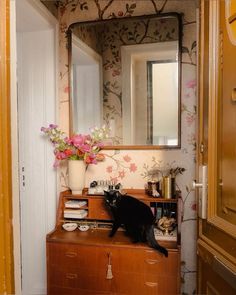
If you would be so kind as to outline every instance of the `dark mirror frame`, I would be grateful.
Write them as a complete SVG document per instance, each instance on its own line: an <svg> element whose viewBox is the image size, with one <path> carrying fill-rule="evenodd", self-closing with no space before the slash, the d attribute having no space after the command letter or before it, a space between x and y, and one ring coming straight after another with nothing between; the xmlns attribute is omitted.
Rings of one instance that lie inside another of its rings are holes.
<svg viewBox="0 0 236 295"><path fill-rule="evenodd" d="M71 83L72 79L71 75L72 45L72 30L75 25L82 24L80 25L87 24L92 24L107 23L116 21L120 20L131 19L133 20L143 18L166 18L173 17L177 18L178 22L178 33L179 37L178 42L179 46L178 57L179 62L178 67L179 86L178 91L178 145L174 146L162 145L120 145L104 146L103 149L110 150L164 150L162 149L169 150L181 149L181 94L182 70L181 72L182 66L182 14L174 12L169 13L165 13L148 15L133 16L133 17L116 18L101 20L87 21L81 22L77 22L70 25L67 31L67 38L68 44L67 42L68 54L68 65L70 89L69 94L69 113L70 135L74 134L73 133L73 120L72 116L73 112L72 99L71 88L72 90Z"/></svg>

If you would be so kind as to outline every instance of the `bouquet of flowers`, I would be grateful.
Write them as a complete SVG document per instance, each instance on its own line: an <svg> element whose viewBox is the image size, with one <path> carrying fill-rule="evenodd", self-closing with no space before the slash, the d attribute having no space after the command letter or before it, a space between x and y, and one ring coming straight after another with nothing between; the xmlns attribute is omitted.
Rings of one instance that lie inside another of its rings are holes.
<svg viewBox="0 0 236 295"><path fill-rule="evenodd" d="M42 127L41 130L44 134L48 136L54 147L54 151L55 157L54 167L58 167L61 160L67 159L72 160L83 160L87 164L97 164L97 161L101 161L105 159L105 157L100 151L104 145L103 141L109 137L110 129L104 126L100 128L96 127L90 130L92 134L75 134L71 137L67 137L64 132L59 129L57 125L53 124L50 124L49 127Z"/></svg>

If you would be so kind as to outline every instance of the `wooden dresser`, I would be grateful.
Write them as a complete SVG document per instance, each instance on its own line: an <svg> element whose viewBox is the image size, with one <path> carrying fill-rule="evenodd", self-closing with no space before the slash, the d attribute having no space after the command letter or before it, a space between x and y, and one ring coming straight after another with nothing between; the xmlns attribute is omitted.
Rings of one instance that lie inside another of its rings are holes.
<svg viewBox="0 0 236 295"><path fill-rule="evenodd" d="M168 259L153 249L142 243L133 244L125 234L123 230L118 230L114 237L108 237L111 217L104 205L103 196L71 195L69 191L61 193L57 217L57 224L55 230L47 235L47 281L48 295L86 295L112 294L141 295L170 295L179 294L180 278L180 255L179 238L175 241L160 241L159 243L168 249L169 253ZM83 210L87 210L87 216L81 220L77 220L73 218L73 222L77 222L81 224L85 223L90 225L89 231L81 231L78 229L72 232L65 231L62 227L63 223L71 221L70 218L64 219L65 202L69 200L81 200L86 201L86 205L83 206ZM166 200L147 197L141 190L140 192L131 194L140 199L151 206L157 203L173 203L177 205L177 200Z"/></svg>

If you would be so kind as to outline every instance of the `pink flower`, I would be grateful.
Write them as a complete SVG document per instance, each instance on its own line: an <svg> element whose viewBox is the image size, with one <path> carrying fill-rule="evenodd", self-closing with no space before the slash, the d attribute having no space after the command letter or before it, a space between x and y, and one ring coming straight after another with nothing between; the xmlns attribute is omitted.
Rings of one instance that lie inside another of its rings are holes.
<svg viewBox="0 0 236 295"><path fill-rule="evenodd" d="M56 129L58 126L59 125L51 124L49 126L50 129Z"/></svg>
<svg viewBox="0 0 236 295"><path fill-rule="evenodd" d="M80 151L84 152L84 153L92 151L91 150L91 146L87 144L82 144L79 146L77 147L81 150ZM74 145L76 146L75 143Z"/></svg>
<svg viewBox="0 0 236 295"><path fill-rule="evenodd" d="M129 167L130 172L135 172L137 169L137 167L135 163L131 163Z"/></svg>
<svg viewBox="0 0 236 295"><path fill-rule="evenodd" d="M45 132L49 131L49 128L43 127L41 127L41 131L47 133Z"/></svg>
<svg viewBox="0 0 236 295"><path fill-rule="evenodd" d="M187 121L188 126L191 126L195 119L194 115L190 114L192 115L188 114L186 118L186 123Z"/></svg>
<svg viewBox="0 0 236 295"><path fill-rule="evenodd" d="M197 207L196 203L194 203L193 205L192 203L191 209L194 211L196 211Z"/></svg>
<svg viewBox="0 0 236 295"><path fill-rule="evenodd" d="M186 83L186 87L189 88L194 89L196 86L196 80L194 79L195 80L190 80Z"/></svg>
<svg viewBox="0 0 236 295"><path fill-rule="evenodd" d="M67 148L64 152L67 157L68 157L74 154L72 150L68 149Z"/></svg>
<svg viewBox="0 0 236 295"><path fill-rule="evenodd" d="M116 177L110 177L110 180L116 184L117 182L118 184L118 178Z"/></svg>
<svg viewBox="0 0 236 295"><path fill-rule="evenodd" d="M114 77L120 75L120 71L118 70L113 70L112 75Z"/></svg>
<svg viewBox="0 0 236 295"><path fill-rule="evenodd" d="M70 87L68 86L67 85L64 89L64 93L69 93Z"/></svg>
<svg viewBox="0 0 236 295"><path fill-rule="evenodd" d="M125 177L125 171L123 170L124 171L119 171L119 176L118 177L122 179Z"/></svg>
<svg viewBox="0 0 236 295"><path fill-rule="evenodd" d="M58 150L55 154L56 159L61 160L68 158L67 157L67 156L64 152L60 152Z"/></svg>
<svg viewBox="0 0 236 295"><path fill-rule="evenodd" d="M82 147L80 146L84 145L85 141L89 138L91 138L87 136L89 135L82 135L80 134L72 136L69 140L68 138L68 143L75 146L76 147Z"/></svg>
<svg viewBox="0 0 236 295"><path fill-rule="evenodd" d="M129 155L125 155L123 158L125 162L130 162L131 161L131 157Z"/></svg>
<svg viewBox="0 0 236 295"><path fill-rule="evenodd" d="M89 154L84 156L86 157L84 159L86 164L97 164L96 157L96 155L94 154Z"/></svg>
<svg viewBox="0 0 236 295"><path fill-rule="evenodd" d="M53 166L54 168L58 168L60 163L60 161L59 160L55 158L55 160Z"/></svg>
<svg viewBox="0 0 236 295"><path fill-rule="evenodd" d="M112 166L108 166L106 169L106 170L108 173L112 173L113 169L113 167Z"/></svg>
<svg viewBox="0 0 236 295"><path fill-rule="evenodd" d="M119 11L118 14L119 17L123 16L124 12L123 14L123 11Z"/></svg>
<svg viewBox="0 0 236 295"><path fill-rule="evenodd" d="M190 93L188 93L184 96L187 98L191 97L190 96Z"/></svg>
<svg viewBox="0 0 236 295"><path fill-rule="evenodd" d="M53 167L58 167L60 161L65 159L78 160L82 160L88 164L97 164L97 160L102 161L106 157L102 154L98 155L98 154L101 149L103 145L102 140L108 137L109 131L104 126L100 128L96 127L94 131L90 134L76 134L69 138L65 134L65 133L60 130L57 125L51 124L47 127L41 127L41 131L47 135L52 143L54 148L55 162Z"/></svg>

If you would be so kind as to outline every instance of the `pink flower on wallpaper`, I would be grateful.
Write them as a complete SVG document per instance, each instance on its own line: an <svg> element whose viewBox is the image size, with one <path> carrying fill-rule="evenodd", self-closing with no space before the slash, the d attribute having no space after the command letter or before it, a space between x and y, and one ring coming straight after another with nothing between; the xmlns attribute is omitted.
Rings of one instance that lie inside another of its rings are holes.
<svg viewBox="0 0 236 295"><path fill-rule="evenodd" d="M113 183L117 184L118 182L118 177L110 177L110 179Z"/></svg>
<svg viewBox="0 0 236 295"><path fill-rule="evenodd" d="M192 79L194 80L190 80L186 83L186 87L189 88L194 89L196 86L196 79Z"/></svg>
<svg viewBox="0 0 236 295"><path fill-rule="evenodd" d="M120 75L120 71L118 70L113 70L112 75L113 77L118 76Z"/></svg>
<svg viewBox="0 0 236 295"><path fill-rule="evenodd" d="M61 6L59 12L60 10L60 16L62 17L64 14L66 10L66 7L65 6Z"/></svg>
<svg viewBox="0 0 236 295"><path fill-rule="evenodd" d="M108 166L106 169L106 170L108 173L112 173L113 169L113 167L112 166Z"/></svg>
<svg viewBox="0 0 236 295"><path fill-rule="evenodd" d="M184 97L189 98L191 96L190 93L188 93L184 95L186 96Z"/></svg>
<svg viewBox="0 0 236 295"><path fill-rule="evenodd" d="M125 171L123 170L124 171L119 171L119 173L118 177L121 179L123 179L125 176Z"/></svg>
<svg viewBox="0 0 236 295"><path fill-rule="evenodd" d="M186 118L186 122L188 126L191 126L192 124L195 120L195 115L191 114L187 114Z"/></svg>
<svg viewBox="0 0 236 295"><path fill-rule="evenodd" d="M120 11L117 13L119 17L122 17L124 13L122 12L124 11Z"/></svg>
<svg viewBox="0 0 236 295"><path fill-rule="evenodd" d="M131 163L129 167L130 172L135 172L137 169L137 167L135 163Z"/></svg>
<svg viewBox="0 0 236 295"><path fill-rule="evenodd" d="M192 203L191 209L194 211L198 210L197 209L197 204L195 202L193 205Z"/></svg>
<svg viewBox="0 0 236 295"><path fill-rule="evenodd" d="M131 161L131 157L129 155L125 155L123 158L125 162L130 162Z"/></svg>
<svg viewBox="0 0 236 295"><path fill-rule="evenodd" d="M70 87L68 86L67 85L64 89L64 93L69 93Z"/></svg>

